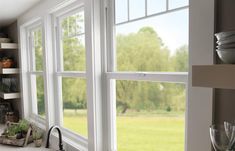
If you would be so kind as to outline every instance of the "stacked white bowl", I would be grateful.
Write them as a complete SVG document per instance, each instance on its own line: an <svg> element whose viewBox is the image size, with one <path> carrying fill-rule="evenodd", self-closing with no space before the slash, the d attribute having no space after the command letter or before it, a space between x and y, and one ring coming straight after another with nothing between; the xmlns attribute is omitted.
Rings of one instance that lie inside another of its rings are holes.
<svg viewBox="0 0 235 151"><path fill-rule="evenodd" d="M215 35L217 39L217 45L216 50L219 57L224 63L233 64L235 64L235 31L226 31L228 32L224 32L216 33Z"/></svg>
<svg viewBox="0 0 235 151"><path fill-rule="evenodd" d="M0 43L9 43L11 40L9 38L8 39L4 33L0 33Z"/></svg>

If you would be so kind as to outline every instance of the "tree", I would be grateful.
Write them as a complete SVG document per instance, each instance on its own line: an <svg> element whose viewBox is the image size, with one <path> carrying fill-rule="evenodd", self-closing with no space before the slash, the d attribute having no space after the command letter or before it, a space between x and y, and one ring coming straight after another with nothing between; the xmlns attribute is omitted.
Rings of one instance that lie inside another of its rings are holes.
<svg viewBox="0 0 235 151"><path fill-rule="evenodd" d="M118 35L116 43L117 43L117 67L119 71L183 71L187 71L187 61L188 57L187 50L187 46L180 47L174 55L170 56L169 50L164 44L161 39L153 28L149 27L143 27L136 33L131 33L127 35ZM185 97L185 87L181 85L175 84L159 83L147 82L125 81L117 81L117 107L123 114L130 108L138 111L143 110L164 109L169 110L169 108L176 110L184 109L184 104L183 97Z"/></svg>
<svg viewBox="0 0 235 151"><path fill-rule="evenodd" d="M188 47L189 46L185 45L183 46L182 46L176 50L176 52L172 58L174 66L174 70L177 71L181 71L185 72L188 71Z"/></svg>

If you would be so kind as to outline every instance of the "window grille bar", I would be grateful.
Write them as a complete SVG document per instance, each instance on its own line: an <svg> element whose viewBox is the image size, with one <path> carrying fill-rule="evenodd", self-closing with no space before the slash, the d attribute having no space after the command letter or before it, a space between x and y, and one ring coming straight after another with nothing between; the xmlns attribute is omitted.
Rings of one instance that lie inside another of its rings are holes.
<svg viewBox="0 0 235 151"><path fill-rule="evenodd" d="M127 0L127 9L128 13L127 11L128 15L128 21L126 22L130 21L130 4L129 0Z"/></svg>
<svg viewBox="0 0 235 151"><path fill-rule="evenodd" d="M169 9L169 0L166 0L166 11L170 10Z"/></svg>
<svg viewBox="0 0 235 151"><path fill-rule="evenodd" d="M148 5L148 0L145 0L145 17L149 16L148 15L148 6L147 3Z"/></svg>
<svg viewBox="0 0 235 151"><path fill-rule="evenodd" d="M147 17L142 17L135 19L130 20L115 24L117 25L115 26L123 25L124 24L133 22L138 21L140 20L149 18L158 16L163 15L169 13L170 13L186 9L190 8L188 7L190 6L186 6L182 7L169 10L163 12L157 13L151 15L145 16Z"/></svg>

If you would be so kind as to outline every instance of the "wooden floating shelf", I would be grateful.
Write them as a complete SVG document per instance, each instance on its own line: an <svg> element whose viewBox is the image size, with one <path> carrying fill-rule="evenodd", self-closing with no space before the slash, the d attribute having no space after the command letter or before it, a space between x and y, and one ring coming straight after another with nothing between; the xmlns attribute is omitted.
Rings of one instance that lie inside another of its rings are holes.
<svg viewBox="0 0 235 151"><path fill-rule="evenodd" d="M0 92L0 98L7 100L8 99L15 99L20 98L20 93L8 93Z"/></svg>
<svg viewBox="0 0 235 151"><path fill-rule="evenodd" d="M193 65L192 68L192 86L201 87L219 88L228 89L235 89L235 65L229 64L223 64L219 65Z"/></svg>
<svg viewBox="0 0 235 151"><path fill-rule="evenodd" d="M18 44L16 43L0 43L0 49L18 49Z"/></svg>
<svg viewBox="0 0 235 151"><path fill-rule="evenodd" d="M0 68L0 74L18 74L19 73L19 69L17 68Z"/></svg>

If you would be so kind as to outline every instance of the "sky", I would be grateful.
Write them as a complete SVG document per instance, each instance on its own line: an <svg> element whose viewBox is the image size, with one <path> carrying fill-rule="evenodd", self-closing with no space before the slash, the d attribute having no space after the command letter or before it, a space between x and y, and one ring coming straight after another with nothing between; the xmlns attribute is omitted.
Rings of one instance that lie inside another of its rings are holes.
<svg viewBox="0 0 235 151"><path fill-rule="evenodd" d="M163 41L163 42L170 50L173 55L176 49L183 45L188 44L188 31L189 25L188 8L183 10L177 11L170 13L159 15L145 19L119 25L116 26L116 33L123 34L127 34L133 32L137 32L141 27L148 26L153 27ZM145 14L145 0L129 0L129 15L130 19L135 19L141 17ZM127 20L128 17L127 0L116 0L116 24ZM147 0L147 14L150 15L156 13L161 12L166 10L166 0ZM188 0L169 0L169 9L172 9L188 5Z"/></svg>

